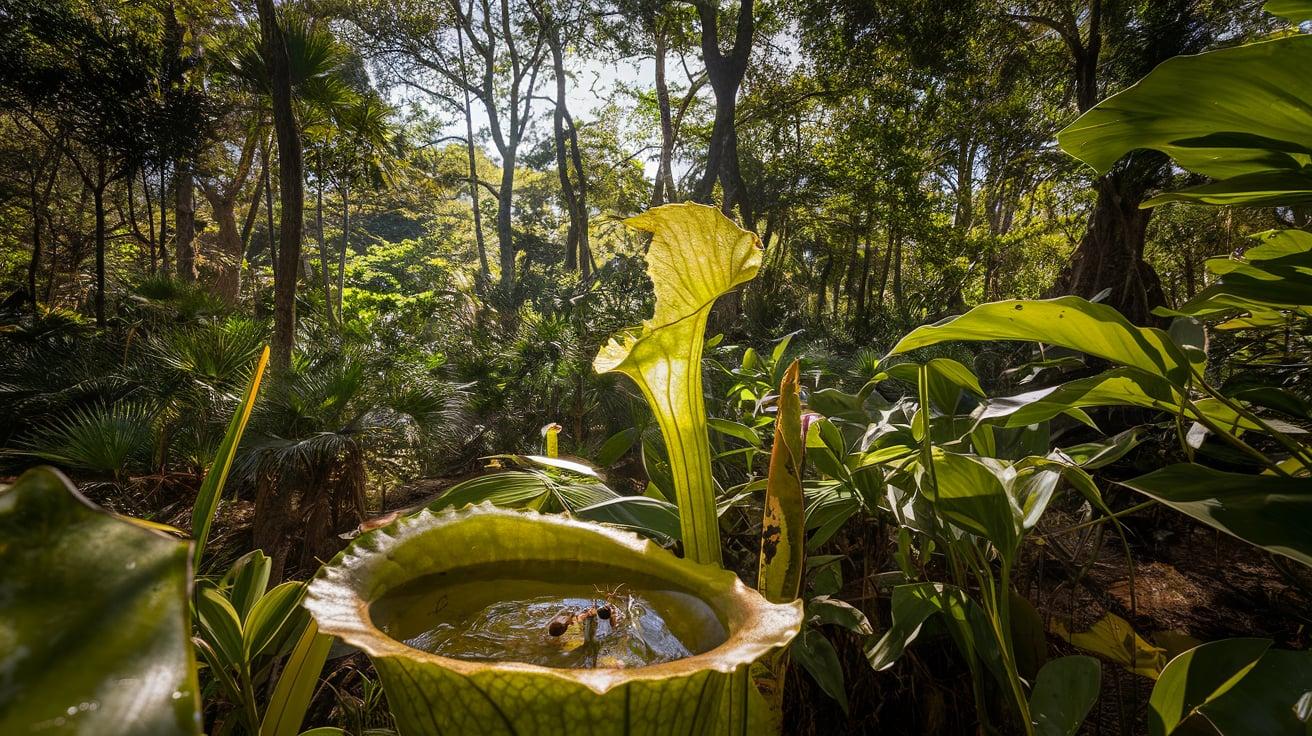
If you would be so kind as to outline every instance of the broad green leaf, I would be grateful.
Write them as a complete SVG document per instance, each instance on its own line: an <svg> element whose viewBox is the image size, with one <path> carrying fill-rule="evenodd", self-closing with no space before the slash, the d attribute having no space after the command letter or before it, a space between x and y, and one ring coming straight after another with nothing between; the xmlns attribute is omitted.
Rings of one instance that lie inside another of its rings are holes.
<svg viewBox="0 0 1312 736"><path fill-rule="evenodd" d="M685 554L693 560L720 565L721 555L702 383L701 364L707 318L716 299L753 278L761 264L760 238L736 225L713 207L693 203L661 206L626 221L631 227L653 234L646 258L656 300L653 316L638 331L627 333L603 346L593 364L598 373L622 372L636 383L651 406L666 442L680 517Z"/></svg>
<svg viewBox="0 0 1312 736"><path fill-rule="evenodd" d="M946 358L933 358L925 364L929 375L929 395L932 403L943 413L954 413L961 392L965 391L980 397L986 396L978 379L972 371L958 361ZM919 366L914 363L901 363L877 374L872 380L878 381L887 378L894 378L915 385L919 379Z"/></svg>
<svg viewBox="0 0 1312 736"><path fill-rule="evenodd" d="M1247 674L1224 695L1201 708L1201 712L1222 736L1307 736L1308 725L1296 709L1303 703L1306 693L1312 689L1312 653L1305 651L1290 651L1269 649Z"/></svg>
<svg viewBox="0 0 1312 736"><path fill-rule="evenodd" d="M1312 478L1289 478L1271 475L1251 475L1220 471L1193 464L1177 464L1120 483L1213 527L1252 544L1308 565L1312 564Z"/></svg>
<svg viewBox="0 0 1312 736"><path fill-rule="evenodd" d="M595 460L599 466L606 468L613 465L632 449L642 435L637 427L630 427L614 434L606 440L598 451Z"/></svg>
<svg viewBox="0 0 1312 736"><path fill-rule="evenodd" d="M819 596L808 601L806 605L806 614L808 623L815 626L836 625L854 633L868 636L874 633L868 618L858 609L842 600L825 596Z"/></svg>
<svg viewBox="0 0 1312 736"><path fill-rule="evenodd" d="M834 646L820 631L808 628L804 630L800 636L795 639L789 651L794 659L807 671L824 692L838 703L846 714L849 706L845 690L842 666Z"/></svg>
<svg viewBox="0 0 1312 736"><path fill-rule="evenodd" d="M1275 15L1295 24L1299 24L1308 20L1312 20L1312 0L1269 0L1263 8L1265 12Z"/></svg>
<svg viewBox="0 0 1312 736"><path fill-rule="evenodd" d="M988 467L971 456L956 454L933 448L933 483L922 482L921 491L948 522L962 530L987 539L995 545L1005 559L1012 555L1019 540L1022 512L995 473Z"/></svg>
<svg viewBox="0 0 1312 736"><path fill-rule="evenodd" d="M966 621L968 601L964 592L956 587L939 583L916 583L894 587L892 596L890 628L866 648L865 654L872 668L879 671L889 668L900 658L905 648L917 638L925 621L935 614L945 612L951 617L962 622Z"/></svg>
<svg viewBox="0 0 1312 736"><path fill-rule="evenodd" d="M1010 606L1010 630L1016 668L1021 677L1032 682L1042 668L1049 660L1049 652L1046 629L1043 617L1030 601L1012 589L1008 594Z"/></svg>
<svg viewBox="0 0 1312 736"><path fill-rule="evenodd" d="M90 503L57 471L43 467L24 472L13 486L0 490L0 655L0 734L119 734L145 736L201 733L199 691L190 633L190 543L113 517Z"/></svg>
<svg viewBox="0 0 1312 736"><path fill-rule="evenodd" d="M1149 699L1149 729L1151 736L1169 736L1179 725L1213 701L1223 696L1250 672L1273 643L1268 639L1239 638L1212 642L1190 650L1172 659L1161 673Z"/></svg>
<svg viewBox="0 0 1312 736"><path fill-rule="evenodd" d="M497 736L536 733L589 733L602 729L617 734L719 734L721 712L733 712L747 692L732 687L753 663L785 646L800 632L802 603L772 604L726 570L679 557L635 535L558 516L483 506L438 514L427 511L362 535L310 582L305 603L322 631L368 653L378 671L399 730L409 735L475 733ZM411 591L446 574L469 575L514 567L509 574L536 574L547 580L609 586L625 580L642 580L644 588L679 591L705 602L728 631L725 643L701 654L640 668L554 669L514 663L449 659L418 652L381 632L375 601L405 585ZM747 723L748 732L760 732L760 723Z"/></svg>
<svg viewBox="0 0 1312 736"><path fill-rule="evenodd" d="M262 353L215 457L203 481L194 505L192 519L192 533L195 540L194 557L194 568L199 569L215 513L229 472L245 429L250 417L264 372L269 360L270 351L267 345Z"/></svg>
<svg viewBox="0 0 1312 736"><path fill-rule="evenodd" d="M983 304L962 315L913 330L895 345L888 355L895 355L948 341L1014 340L1058 345L1140 370L1164 379L1176 386L1183 386L1190 378L1190 363L1162 330L1134 326L1112 307L1069 296L1046 300L1012 300Z"/></svg>
<svg viewBox="0 0 1312 736"><path fill-rule="evenodd" d="M794 361L785 373L780 387L764 508L760 549L758 590L771 602L783 602L795 599L799 594L803 569L805 521L801 474L805 448L802 434L798 363Z"/></svg>
<svg viewBox="0 0 1312 736"><path fill-rule="evenodd" d="M1099 655L1121 665L1133 673L1156 679L1165 665L1164 650L1153 645L1138 634L1128 622L1112 613L1107 613L1088 630L1083 632L1070 632L1060 620L1053 620L1050 625L1053 633L1079 649Z"/></svg>
<svg viewBox="0 0 1312 736"><path fill-rule="evenodd" d="M1075 464L1086 470L1095 470L1113 464L1122 458L1140 443L1140 428L1130 428L1104 441L1084 443L1063 448L1061 452Z"/></svg>
<svg viewBox="0 0 1312 736"><path fill-rule="evenodd" d="M577 518L613 526L635 532L658 541L667 542L677 541L681 532L677 507L665 500L644 496L617 496L617 497L574 509L572 514Z"/></svg>
<svg viewBox="0 0 1312 736"><path fill-rule="evenodd" d="M1051 661L1039 671L1030 700L1030 710L1035 723L1035 731L1038 736L1074 736L1098 697L1101 683L1101 666L1095 658L1081 655L1071 655Z"/></svg>
<svg viewBox="0 0 1312 736"><path fill-rule="evenodd" d="M1057 136L1063 149L1104 173L1127 152L1137 149L1154 149L1164 152L1185 169L1221 180L1257 172L1298 171L1312 159L1312 86L1308 86L1304 71L1312 65L1312 36L1298 35L1167 60L1135 85L1099 103Z"/></svg>
<svg viewBox="0 0 1312 736"><path fill-rule="evenodd" d="M292 736L297 733L319 683L319 676L327 659L334 638L320 633L314 621L310 621L302 633L283 668L265 711L258 736Z"/></svg>
<svg viewBox="0 0 1312 736"><path fill-rule="evenodd" d="M1217 206L1243 206L1254 207L1295 205L1312 201L1312 175L1303 171L1274 170L1242 174L1220 181L1196 186L1155 196L1144 202L1142 206L1148 208L1171 202L1178 202Z"/></svg>
<svg viewBox="0 0 1312 736"><path fill-rule="evenodd" d="M741 440L754 447L761 447L763 443L760 438L754 430L742 424L728 420L716 418L708 418L708 427L721 434Z"/></svg>

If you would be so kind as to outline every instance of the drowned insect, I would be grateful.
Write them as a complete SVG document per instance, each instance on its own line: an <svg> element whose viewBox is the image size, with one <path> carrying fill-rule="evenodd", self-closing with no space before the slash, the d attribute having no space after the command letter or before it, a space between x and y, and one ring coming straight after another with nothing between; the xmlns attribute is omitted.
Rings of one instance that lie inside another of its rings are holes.
<svg viewBox="0 0 1312 736"><path fill-rule="evenodd" d="M605 621L612 629L619 628L627 618L632 608L632 597L622 593L625 586L621 584L609 590L596 588L597 596L593 601L593 605L583 610L564 609L555 615L547 624L547 633L552 637L561 637L575 624L586 625L590 620Z"/></svg>

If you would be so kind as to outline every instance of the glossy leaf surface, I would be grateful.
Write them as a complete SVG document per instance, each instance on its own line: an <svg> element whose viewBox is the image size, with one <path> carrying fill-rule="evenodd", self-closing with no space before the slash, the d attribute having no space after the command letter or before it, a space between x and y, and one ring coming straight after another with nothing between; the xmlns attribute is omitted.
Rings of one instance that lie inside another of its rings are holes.
<svg viewBox="0 0 1312 736"><path fill-rule="evenodd" d="M85 500L61 474L47 467L27 471L12 487L0 491L0 651L0 734L117 734L147 736L200 733L199 691L190 635L190 543L114 517Z"/></svg>

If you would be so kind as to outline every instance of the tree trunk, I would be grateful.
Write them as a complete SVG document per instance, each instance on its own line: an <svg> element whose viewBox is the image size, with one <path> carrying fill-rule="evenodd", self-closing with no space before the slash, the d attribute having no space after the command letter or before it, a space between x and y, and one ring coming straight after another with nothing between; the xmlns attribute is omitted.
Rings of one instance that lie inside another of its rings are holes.
<svg viewBox="0 0 1312 736"><path fill-rule="evenodd" d="M870 271L873 249L867 234L862 261L856 299L856 320L863 322L867 319L867 296L869 288Z"/></svg>
<svg viewBox="0 0 1312 736"><path fill-rule="evenodd" d="M735 115L737 94L747 67L754 33L754 0L742 0L739 8L733 48L727 55L720 50L718 27L718 8L713 3L696 3L701 25L700 41L703 61L716 98L716 109L707 158L707 167L696 188L694 198L698 201L710 203L715 182L720 181L723 196L722 209L727 213L737 206L745 227L755 229L754 218L739 165Z"/></svg>
<svg viewBox="0 0 1312 736"><path fill-rule="evenodd" d="M1151 314L1152 309L1165 304L1165 298L1158 275L1143 258L1146 230L1153 210L1139 208L1150 190L1156 185L1167 160L1165 156L1156 152L1137 152L1097 181L1097 200L1086 231L1070 260L1049 292L1054 295L1071 294L1091 298L1107 292L1102 301L1121 312L1132 323L1140 325L1157 325L1162 321Z"/></svg>
<svg viewBox="0 0 1312 736"><path fill-rule="evenodd" d="M285 370L289 367L295 338L295 302L301 247L304 196L302 147L294 111L289 59L285 36L279 24L273 0L257 0L257 8L262 32L266 67L269 71L274 122L279 158L279 187L281 214L277 268L275 272L273 362L276 369Z"/></svg>
<svg viewBox="0 0 1312 736"><path fill-rule="evenodd" d="M503 155L502 174L498 196L497 225L501 289L504 295L508 296L512 294L515 286L515 259L516 255L513 239L513 192L518 136L512 132L507 150Z"/></svg>
<svg viewBox="0 0 1312 736"><path fill-rule="evenodd" d="M104 327L106 323L105 306L105 252L106 244L104 194L107 183L106 178L106 166L103 160L98 163L98 178L93 189L93 198L95 214L95 238L96 288L94 302L94 308L97 327Z"/></svg>
<svg viewBox="0 0 1312 736"><path fill-rule="evenodd" d="M28 269L27 279L28 283L28 293L33 313L36 314L38 310L37 279L42 253L42 208L39 201L35 177L32 178L30 193L30 200L32 220L33 250Z"/></svg>
<svg viewBox="0 0 1312 736"><path fill-rule="evenodd" d="M349 239L351 227L350 216L350 210L349 187L344 185L341 189L342 206L343 210L342 217L342 229L341 248L339 254L337 272L337 284L336 303L337 321L340 326L342 322L342 304L344 288L344 279L345 267L349 245Z"/></svg>
<svg viewBox="0 0 1312 736"><path fill-rule="evenodd" d="M194 191L194 176L190 168L190 164L179 161L175 170L175 260L178 277L183 281L190 283L197 279L194 244L195 230Z"/></svg>
<svg viewBox="0 0 1312 736"><path fill-rule="evenodd" d="M892 223L888 223L886 249L879 279L879 288L876 303L882 311L884 299L886 293L892 262L895 240L895 232Z"/></svg>
<svg viewBox="0 0 1312 736"><path fill-rule="evenodd" d="M214 282L214 293L228 305L235 305L240 297L241 274L241 265L244 258L244 250L236 218L236 199L216 194L212 195L208 190L202 187L218 225L218 240L219 262Z"/></svg>
<svg viewBox="0 0 1312 736"><path fill-rule="evenodd" d="M166 165L161 162L160 167L159 207L160 222L158 243L160 258L160 270L167 275L170 271L170 264L167 243L168 232L167 209L166 203L167 199L167 178Z"/></svg>
<svg viewBox="0 0 1312 736"><path fill-rule="evenodd" d="M827 284L834 265L834 257L832 253L827 256L825 264L819 276L819 285L816 291L816 295L815 322L819 323L823 319L825 306Z"/></svg>
<svg viewBox="0 0 1312 736"><path fill-rule="evenodd" d="M674 199L676 195L672 178L672 155L674 143L674 133L671 110L670 96L666 76L667 34L663 27L655 31L655 87L660 116L661 136L661 144L658 168L656 173L651 206L655 207Z"/></svg>
<svg viewBox="0 0 1312 736"><path fill-rule="evenodd" d="M141 173L144 203L146 208L146 226L149 236L151 271L152 276L158 273L159 257L159 251L155 235L155 221L149 180L145 166L143 166Z"/></svg>
<svg viewBox="0 0 1312 736"><path fill-rule="evenodd" d="M905 319L906 315L902 278L902 268L903 252L902 239L900 235L894 242L894 250L892 270L892 287L895 311L899 317Z"/></svg>
<svg viewBox="0 0 1312 736"><path fill-rule="evenodd" d="M325 239L324 230L323 205L323 174L322 153L317 154L319 172L316 177L316 225L318 246L320 258L321 284L324 296L324 309L331 322L333 318L333 303L332 299L330 257L328 245Z"/></svg>
<svg viewBox="0 0 1312 736"><path fill-rule="evenodd" d="M480 275L485 282L490 280L490 272L482 226L482 217L479 201L479 191L474 138L473 134L471 100L469 89L466 85L462 85L464 100L463 110L466 130L468 169L468 181L475 239L480 268ZM457 31L458 46L462 77L468 80L464 46L464 33Z"/></svg>
<svg viewBox="0 0 1312 736"><path fill-rule="evenodd" d="M267 147L264 152L263 178L265 198L266 238L269 253L271 270L276 280L279 266L278 261L275 218L274 213L273 192L269 151Z"/></svg>
<svg viewBox="0 0 1312 736"><path fill-rule="evenodd" d="M553 128L558 176L569 222L566 236L564 265L567 270L578 270L580 261L579 237L580 233L579 212L575 187L571 179L565 127L566 105L566 79L559 30L553 23L547 31L555 79L556 95L553 119Z"/></svg>

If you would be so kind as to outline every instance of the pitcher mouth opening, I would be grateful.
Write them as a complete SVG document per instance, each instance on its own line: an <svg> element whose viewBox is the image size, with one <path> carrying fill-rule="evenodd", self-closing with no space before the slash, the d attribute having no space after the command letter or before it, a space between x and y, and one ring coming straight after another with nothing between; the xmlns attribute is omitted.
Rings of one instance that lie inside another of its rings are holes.
<svg viewBox="0 0 1312 736"><path fill-rule="evenodd" d="M685 676L700 671L732 672L787 644L801 629L801 603L771 604L726 570L681 559L634 534L558 516L503 509L485 504L436 514L426 511L363 535L318 574L308 587L305 603L323 633L334 635L374 657L393 658L431 665L468 676L498 672L531 673L576 682L599 694L625 682ZM483 584L486 597L497 598L496 585L505 581L558 587L552 592L588 594L586 589L622 585L653 595L687 641L688 655L637 666L606 666L614 663L600 660L592 667L561 667L514 660L460 658L417 646L414 635L439 601L443 588L471 582Z"/></svg>

